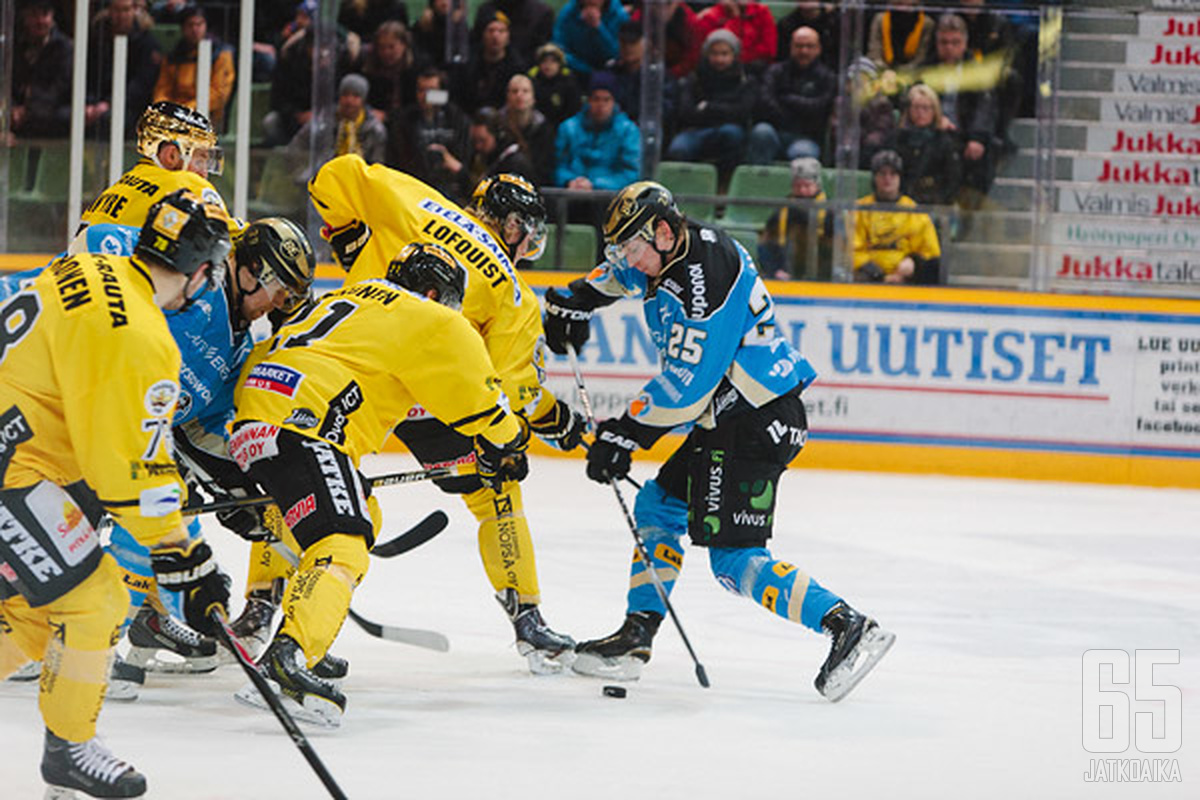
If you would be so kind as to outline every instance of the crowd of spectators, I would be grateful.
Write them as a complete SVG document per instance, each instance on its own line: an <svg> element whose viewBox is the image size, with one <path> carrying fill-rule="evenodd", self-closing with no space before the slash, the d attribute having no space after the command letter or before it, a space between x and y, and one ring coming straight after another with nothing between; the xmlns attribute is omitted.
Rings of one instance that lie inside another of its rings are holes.
<svg viewBox="0 0 1200 800"><path fill-rule="evenodd" d="M316 140L329 153L359 152L367 159L410 171L458 200L468 197L478 179L501 169L521 172L537 184L578 189L615 189L641 175L642 159L639 120L646 48L641 24L648 7L665 18L664 81L661 106L663 159L715 163L724 185L735 165L779 163L832 164L837 133L832 128L843 87L856 92L860 103L860 169L868 169L876 153L888 151L899 157L901 191L918 204L978 206L993 181L1007 126L1024 101L1019 38L1008 16L981 0L891 0L867 9L866 41L848 58L853 68L843 84L836 74L845 45L837 5L806 0L789 5L727 0L705 3L665 2L644 6L640 0L488 0L475 4L428 0L423 8L400 0L342 0L336 8L336 127L312 138L312 69L318 0L258 0L251 83L270 84L269 111L257 123L267 146L297 150ZM86 121L90 127L108 124L113 35L129 35L127 131L145 103L163 99L195 105L198 42L213 42L208 114L222 132L232 94L246 79L235 74L237 3L223 0L110 0L91 21ZM74 4L49 0L18 0L10 130L18 140L68 134L72 45L62 25ZM177 25L174 44L164 52L153 34Z"/></svg>

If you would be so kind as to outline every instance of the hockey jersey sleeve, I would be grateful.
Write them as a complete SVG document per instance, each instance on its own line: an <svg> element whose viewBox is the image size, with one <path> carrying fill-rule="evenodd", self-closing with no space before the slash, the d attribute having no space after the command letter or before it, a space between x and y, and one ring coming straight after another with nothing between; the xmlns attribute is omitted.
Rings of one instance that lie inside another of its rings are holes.
<svg viewBox="0 0 1200 800"><path fill-rule="evenodd" d="M116 328L108 315L93 315L92 324L73 326L62 331L64 351L78 355L59 367L66 425L81 471L108 511L143 544L151 547L183 524L180 510L184 493L172 455L170 426L179 392L180 357L163 319L149 319L131 313L127 324Z"/></svg>

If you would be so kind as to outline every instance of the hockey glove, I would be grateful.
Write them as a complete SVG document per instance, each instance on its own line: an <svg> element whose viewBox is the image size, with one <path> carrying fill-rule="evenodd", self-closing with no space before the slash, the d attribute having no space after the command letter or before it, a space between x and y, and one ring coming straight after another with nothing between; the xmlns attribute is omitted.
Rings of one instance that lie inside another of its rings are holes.
<svg viewBox="0 0 1200 800"><path fill-rule="evenodd" d="M521 432L511 441L504 445L497 445L481 435L475 436L475 450L477 474L483 484L497 493L501 492L503 483L510 480L521 481L528 475L528 463L525 451L528 446L530 431L528 424L518 416L521 426Z"/></svg>
<svg viewBox="0 0 1200 800"><path fill-rule="evenodd" d="M639 446L636 440L627 433L625 426L620 418L606 420L599 425L595 438L589 449L587 459L587 476L596 482L607 483L627 477L631 466L631 455Z"/></svg>
<svg viewBox="0 0 1200 800"><path fill-rule="evenodd" d="M345 271L349 272L358 256L371 237L372 232L365 222L357 221L335 230L325 225L321 230L321 236L329 242L333 253L338 263Z"/></svg>
<svg viewBox="0 0 1200 800"><path fill-rule="evenodd" d="M265 524L264 517L267 505L256 505L237 508L215 513L215 515L220 524L247 541L271 541L275 538Z"/></svg>
<svg viewBox="0 0 1200 800"><path fill-rule="evenodd" d="M207 543L201 539L181 544L160 546L151 551L151 563L160 588L182 594L185 620L196 631L211 636L216 636L215 626L209 616L212 610L219 609L223 615L227 615L230 580L219 568Z"/></svg>
<svg viewBox="0 0 1200 800"><path fill-rule="evenodd" d="M548 413L529 423L532 431L549 444L564 451L571 451L580 445L586 429L586 422L582 416L561 400L557 400L555 404Z"/></svg>
<svg viewBox="0 0 1200 800"><path fill-rule="evenodd" d="M578 352L590 338L590 320L594 313L592 309L582 308L575 297L565 295L550 287L544 295L545 303L544 328L547 346L556 354L566 355L569 344Z"/></svg>

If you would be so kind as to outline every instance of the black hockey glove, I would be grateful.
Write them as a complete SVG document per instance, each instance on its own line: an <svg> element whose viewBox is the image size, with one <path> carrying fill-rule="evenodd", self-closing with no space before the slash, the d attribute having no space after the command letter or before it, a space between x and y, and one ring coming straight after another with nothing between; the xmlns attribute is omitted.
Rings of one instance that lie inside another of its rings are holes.
<svg viewBox="0 0 1200 800"><path fill-rule="evenodd" d="M549 444L564 451L571 451L580 445L586 429L586 422L580 413L570 408L563 400L558 400L548 413L529 423L532 431Z"/></svg>
<svg viewBox="0 0 1200 800"><path fill-rule="evenodd" d="M529 424L517 416L522 431L511 441L503 445L497 445L481 435L476 435L474 448L476 458L477 474L484 485L499 493L505 481L521 481L528 475L528 463L526 454L530 433Z"/></svg>
<svg viewBox="0 0 1200 800"><path fill-rule="evenodd" d="M202 539L184 544L159 546L151 551L151 560L156 579L161 588L182 593L185 618L186 623L201 634L216 636L215 626L208 614L215 609L219 609L223 615L227 615L230 580L219 568L207 543Z"/></svg>
<svg viewBox="0 0 1200 800"><path fill-rule="evenodd" d="M627 477L631 466L631 455L639 446L620 418L607 419L599 425L594 440L589 449L587 459L587 476L596 482L607 483Z"/></svg>
<svg viewBox="0 0 1200 800"><path fill-rule="evenodd" d="M247 541L271 541L275 538L265 523L266 504L242 507L215 513L218 522L226 528Z"/></svg>
<svg viewBox="0 0 1200 800"><path fill-rule="evenodd" d="M333 254L338 263L345 271L349 272L354 262L371 237L372 232L365 222L357 221L336 230L326 227L322 228L321 235L330 243Z"/></svg>
<svg viewBox="0 0 1200 800"><path fill-rule="evenodd" d="M593 309L582 307L576 297L565 295L550 287L545 294L545 313L543 322L547 345L553 353L567 355L568 344L578 352L590 338L590 320L594 313Z"/></svg>

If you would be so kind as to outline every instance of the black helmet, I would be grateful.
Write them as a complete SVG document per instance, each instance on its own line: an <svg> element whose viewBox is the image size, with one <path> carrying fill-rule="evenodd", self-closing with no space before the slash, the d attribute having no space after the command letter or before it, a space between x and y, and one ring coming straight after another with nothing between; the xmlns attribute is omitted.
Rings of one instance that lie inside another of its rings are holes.
<svg viewBox="0 0 1200 800"><path fill-rule="evenodd" d="M217 137L211 124L206 116L194 110L170 101L160 101L150 105L140 116L136 128L138 152L158 164L158 154L160 146L165 143L175 144L179 149L184 165L189 164L196 149L207 150L209 173L219 175L222 171L223 162L222 151L217 145Z"/></svg>
<svg viewBox="0 0 1200 800"><path fill-rule="evenodd" d="M511 173L502 173L492 177L486 178L479 183L472 196L472 212L495 228L510 256L515 256L517 247L527 234L531 235L525 259L535 260L543 254L546 238L546 210L539 192L529 181L519 175ZM517 225L522 233L514 245L506 241L504 234L509 225Z"/></svg>
<svg viewBox="0 0 1200 800"><path fill-rule="evenodd" d="M291 220L280 217L268 217L250 224L243 233L234 249L235 261L238 267L246 267L263 284L277 280L287 288L289 296L281 311L288 315L308 299L315 273L316 260L313 249L304 232Z"/></svg>
<svg viewBox="0 0 1200 800"><path fill-rule="evenodd" d="M177 272L191 276L205 263L211 263L210 280L219 268L223 268L231 247L228 216L220 206L205 202L186 189L179 189L153 204L148 211L146 220L141 229L134 253L159 263Z"/></svg>
<svg viewBox="0 0 1200 800"><path fill-rule="evenodd" d="M448 251L439 245L430 243L410 243L389 263L386 274L387 280L422 296L431 288L438 292L437 302L455 310L461 310L465 290L466 272Z"/></svg>
<svg viewBox="0 0 1200 800"><path fill-rule="evenodd" d="M654 228L658 219L665 220L678 237L685 218L678 208L669 190L661 184L651 181L640 181L628 185L617 194L609 204L603 227L603 234L606 245L621 245L638 233L651 242L655 240Z"/></svg>
<svg viewBox="0 0 1200 800"><path fill-rule="evenodd" d="M894 150L888 149L877 151L872 157L870 163L870 170L873 175L884 168L892 168L898 173L903 174L903 162L899 153Z"/></svg>

